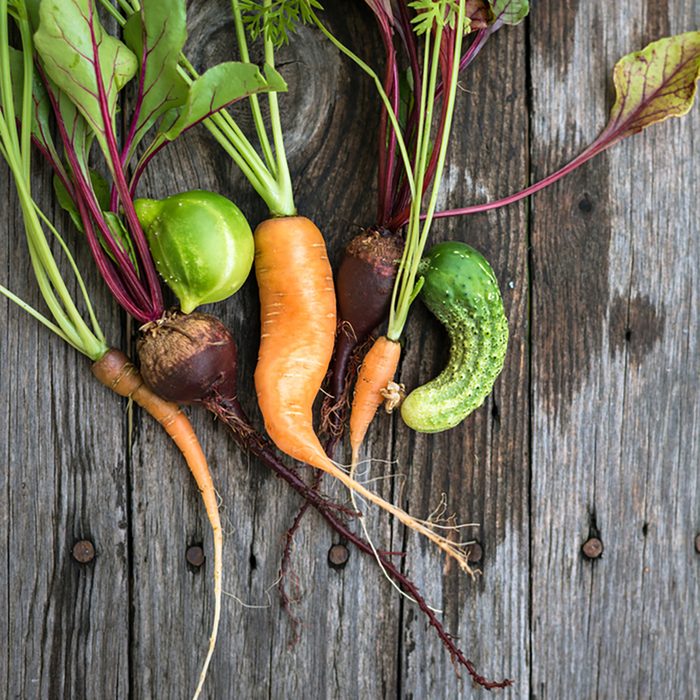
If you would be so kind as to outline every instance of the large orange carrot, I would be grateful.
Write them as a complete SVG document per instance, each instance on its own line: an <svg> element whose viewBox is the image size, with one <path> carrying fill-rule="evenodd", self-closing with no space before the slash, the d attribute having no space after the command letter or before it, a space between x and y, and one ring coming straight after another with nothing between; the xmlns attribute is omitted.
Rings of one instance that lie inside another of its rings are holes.
<svg viewBox="0 0 700 700"><path fill-rule="evenodd" d="M268 220L259 225L255 233L255 266L261 302L261 341L255 379L258 401L268 434L279 449L294 458L307 463L336 477L348 488L392 514L408 527L426 536L451 557L455 558L463 570L471 572L466 556L459 546L439 535L425 523L416 519L363 486L327 457L314 431L312 410L314 400L319 391L331 358L336 324L336 301L331 270L321 232L311 221L303 217L283 217Z"/></svg>
<svg viewBox="0 0 700 700"><path fill-rule="evenodd" d="M360 448L370 424L377 410L386 397L383 392L393 380L396 373L401 352L401 347L399 343L381 335L374 343L364 359L359 372L355 388L350 419L350 438L353 466L357 463Z"/></svg>
<svg viewBox="0 0 700 700"><path fill-rule="evenodd" d="M130 398L160 423L182 453L201 493L213 534L214 554L214 584L215 604L214 617L208 651L200 675L194 698L199 697L215 647L221 611L223 537L216 493L207 461L196 435L188 419L176 404L161 399L145 385L138 370L120 350L110 349L104 356L92 365L92 372L100 382L121 396Z"/></svg>
<svg viewBox="0 0 700 700"><path fill-rule="evenodd" d="M261 340L255 382L259 405L265 421L266 430L275 444L294 458L317 466L315 456L321 449L312 425L312 407L326 373L332 355L336 324L336 302L332 273L321 231L305 217L284 217L264 221L255 230L255 269L260 292L261 312Z"/></svg>

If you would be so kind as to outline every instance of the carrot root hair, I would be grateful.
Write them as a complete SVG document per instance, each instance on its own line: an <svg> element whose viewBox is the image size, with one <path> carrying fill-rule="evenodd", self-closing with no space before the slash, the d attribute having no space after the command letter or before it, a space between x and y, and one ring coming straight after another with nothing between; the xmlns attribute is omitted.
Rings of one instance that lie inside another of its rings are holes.
<svg viewBox="0 0 700 700"><path fill-rule="evenodd" d="M92 372L99 381L120 396L132 399L161 425L182 453L200 491L212 530L214 555L214 615L209 644L193 698L197 699L201 694L216 644L222 604L223 534L220 518L217 496L207 461L190 421L176 404L163 400L146 386L138 370L124 353L112 348L92 366Z"/></svg>
<svg viewBox="0 0 700 700"><path fill-rule="evenodd" d="M269 442L256 431L237 400L220 398L215 401L205 403L206 407L217 415L221 421L229 427L236 442L245 450L254 455L306 499L305 504L310 504L343 540L351 543L366 554L381 559L382 567L409 597L414 599L435 630L454 663L466 668L476 683L487 689L503 688L513 684L509 679L492 681L479 674L472 663L457 646L455 638L446 632L441 621L422 596L420 591L403 570L390 559L394 556L403 556L404 552L377 551L348 525L345 517L359 515L353 511L348 512L329 501L317 490L303 480L295 468L281 461Z"/></svg>

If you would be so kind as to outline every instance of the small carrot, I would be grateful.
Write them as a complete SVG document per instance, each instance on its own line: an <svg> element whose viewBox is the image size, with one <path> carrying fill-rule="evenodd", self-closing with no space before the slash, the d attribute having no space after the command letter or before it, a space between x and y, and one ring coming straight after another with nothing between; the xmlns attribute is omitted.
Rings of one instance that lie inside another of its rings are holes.
<svg viewBox="0 0 700 700"><path fill-rule="evenodd" d="M364 359L356 383L350 420L350 440L352 451L352 460L353 466L357 464L360 448L370 424L377 410L386 398L385 393L389 383L393 381L401 354L401 347L399 343L384 336L380 336L374 343Z"/></svg>
<svg viewBox="0 0 700 700"><path fill-rule="evenodd" d="M214 590L215 600L214 617L208 650L194 696L195 700L201 693L215 647L221 611L223 536L216 493L207 461L190 421L176 404L163 400L145 385L138 370L120 350L111 349L92 365L92 372L100 382L119 395L133 400L161 425L182 453L201 493L213 534L214 554Z"/></svg>
<svg viewBox="0 0 700 700"><path fill-rule="evenodd" d="M457 82L462 54L462 43L471 26L465 0L459 0L446 8L448 17L438 20L438 16L419 12L405 29L417 50L416 36L423 36L423 52L422 73L426 79L421 80L420 99L414 102L415 134L415 158L407 173L403 193L399 195L399 209L404 209L407 189L411 190L408 222L403 221L403 211L394 223L407 224L405 245L394 283L386 339L380 339L370 351L361 368L350 420L354 465L365 434L383 397L382 391L394 375L400 350L391 348L390 343L397 344L407 321L409 309L422 287L423 280L419 278L418 269L430 230L445 162L455 104ZM405 147L402 131L395 126L395 107L384 102L394 130L391 143ZM437 132L433 131L433 112L440 94L444 100ZM433 177L425 215L420 214L423 200L427 192ZM389 169L385 183L385 195L392 181ZM443 84L439 85L438 75L442 72ZM388 207L384 214L391 217Z"/></svg>

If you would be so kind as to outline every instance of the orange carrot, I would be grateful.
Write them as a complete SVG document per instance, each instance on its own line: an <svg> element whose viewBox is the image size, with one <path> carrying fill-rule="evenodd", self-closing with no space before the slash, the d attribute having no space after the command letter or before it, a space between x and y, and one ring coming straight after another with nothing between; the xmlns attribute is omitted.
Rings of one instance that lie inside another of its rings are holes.
<svg viewBox="0 0 700 700"><path fill-rule="evenodd" d="M312 406L323 382L332 353L336 326L336 304L332 273L322 234L311 221L303 217L285 217L264 221L255 230L255 269L260 291L261 313L261 340L255 382L259 404L268 434L278 447L296 459L314 464L314 454L321 449L312 425Z"/></svg>
<svg viewBox="0 0 700 700"><path fill-rule="evenodd" d="M278 448L295 459L305 462L334 476L348 488L397 517L402 523L426 536L447 554L455 559L465 571L471 572L465 555L458 545L436 533L427 523L417 520L398 507L386 501L358 482L327 457L314 431L312 411L314 400L319 391L332 355L336 323L336 301L331 270L321 232L311 221L303 217L283 217L264 221L255 231L255 266L261 305L261 341L255 379L258 401L268 434Z"/></svg>
<svg viewBox="0 0 700 700"><path fill-rule="evenodd" d="M99 360L92 365L92 372L100 382L121 396L130 398L160 423L182 453L201 493L213 534L214 552L214 583L215 605L213 625L208 650L195 693L194 698L200 696L215 646L221 611L223 536L220 519L217 498L208 464L197 437L188 419L176 404L161 399L145 385L138 370L121 351L112 348Z"/></svg>
<svg viewBox="0 0 700 700"><path fill-rule="evenodd" d="M360 369L357 380L352 405L350 420L350 438L353 466L357 463L360 448L370 424L377 410L386 397L383 392L394 379L401 353L401 347L399 343L381 335L374 343L365 357Z"/></svg>

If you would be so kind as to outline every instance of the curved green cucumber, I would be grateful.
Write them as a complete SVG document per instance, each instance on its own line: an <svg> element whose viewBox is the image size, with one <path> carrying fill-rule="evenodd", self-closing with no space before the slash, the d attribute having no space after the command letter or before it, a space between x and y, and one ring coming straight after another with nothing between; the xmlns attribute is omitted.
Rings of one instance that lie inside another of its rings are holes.
<svg viewBox="0 0 700 700"><path fill-rule="evenodd" d="M450 341L450 354L447 366L437 377L412 391L402 404L401 413L404 422L415 431L430 433L444 431L457 425L484 402L503 366L508 338L508 328L497 280L489 264L480 253L464 243L446 242L434 245L421 261L419 270L424 282L420 293L425 304L447 329Z"/></svg>

